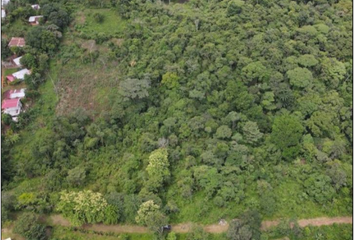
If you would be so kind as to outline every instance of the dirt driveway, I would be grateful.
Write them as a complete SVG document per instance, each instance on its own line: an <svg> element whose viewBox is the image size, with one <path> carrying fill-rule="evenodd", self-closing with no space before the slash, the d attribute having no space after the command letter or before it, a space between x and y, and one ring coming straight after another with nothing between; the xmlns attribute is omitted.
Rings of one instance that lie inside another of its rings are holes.
<svg viewBox="0 0 354 240"><path fill-rule="evenodd" d="M145 233L150 231L145 227L134 225L115 225L93 224L85 224L82 229L91 230L104 232L127 233ZM331 225L335 223L340 224L352 224L352 217L336 217L332 218L324 217L320 217L322 218L304 219L298 220L299 227L303 227L311 225L314 226ZM228 224L221 225L217 224L212 224L204 226L204 231L211 233L219 233L226 232L228 228ZM179 233L186 233L190 231L194 223L182 223L180 224L172 225L172 231ZM53 215L49 217L51 221L54 225L69 226L71 225L69 221L64 218L60 215ZM280 221L263 221L261 228L262 230L266 230L279 224Z"/></svg>

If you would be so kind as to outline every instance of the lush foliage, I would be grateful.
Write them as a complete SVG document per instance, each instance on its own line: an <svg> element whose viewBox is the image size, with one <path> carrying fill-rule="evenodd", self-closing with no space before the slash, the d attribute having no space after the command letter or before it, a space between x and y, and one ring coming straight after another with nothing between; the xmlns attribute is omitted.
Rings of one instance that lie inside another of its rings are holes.
<svg viewBox="0 0 354 240"><path fill-rule="evenodd" d="M60 200L57 206L57 210L62 213L66 217L70 219L73 224L79 226L84 223L93 223L102 222L111 224L117 223L118 218L117 213L117 209L112 205L108 205L107 202L100 193L94 193L88 190L89 191L71 192L61 192Z"/></svg>
<svg viewBox="0 0 354 240"><path fill-rule="evenodd" d="M32 14L25 3L17 1L8 6L9 20L4 23L4 30L9 36L25 36L28 46L22 49L11 49L24 54L22 63L33 70L33 74L25 79L31 97L41 94L31 109L20 115L18 124L10 124L8 117L3 116L3 125L12 130L2 134L2 164L3 192L13 192L16 204L4 206L5 211L19 210L51 213L55 207L77 224L88 222L139 222L159 233L168 216L172 222L214 222L222 218L238 218L247 209L256 210L265 218L350 215L352 211L352 30L352 1L242 1L238 0L212 1L192 0L184 4L168 4L152 1L82 1L66 1L44 2L41 14L45 16L39 27L24 27L21 21ZM254 225L242 221L233 223L230 237L237 238L241 233L247 238L257 238ZM197 228L189 238L203 238L206 234ZM79 196L86 196L84 208ZM70 190L59 198L61 190ZM4 57L10 50L4 47ZM111 9L86 9L91 7Z"/></svg>
<svg viewBox="0 0 354 240"><path fill-rule="evenodd" d="M32 213L23 213L18 219L15 224L14 228L14 232L19 234L25 237L29 240L43 240L47 239L45 228L45 226L38 223L38 217Z"/></svg>

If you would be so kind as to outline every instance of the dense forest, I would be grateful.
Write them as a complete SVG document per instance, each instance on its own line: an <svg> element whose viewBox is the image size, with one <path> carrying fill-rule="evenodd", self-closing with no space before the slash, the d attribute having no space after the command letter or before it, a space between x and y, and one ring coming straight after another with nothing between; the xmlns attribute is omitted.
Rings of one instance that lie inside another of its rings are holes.
<svg viewBox="0 0 354 240"><path fill-rule="evenodd" d="M193 0L183 3L137 0L75 0L39 0L40 10L32 10L31 5L39 2L31 0L12 0L5 6L8 15L2 22L2 59L14 54L22 55L21 64L32 70L32 74L25 77L26 97L23 101L28 109L20 114L18 122L13 122L10 116L2 113L2 223L11 222L18 216L14 230L28 239L45 239L45 227L39 223L37 214L61 214L77 227L86 223L123 224L137 224L146 226L160 238L166 237L160 226L170 223L192 222L205 224L237 218L242 220L232 222L224 239L269 239L259 231L261 219L306 218L325 216L344 216L352 214L352 131L352 2L348 0L281 1L257 0L244 1L240 0ZM25 48L7 48L10 37L25 37ZM193 240L209 238L197 227L186 239ZM26 22L31 15L44 15L38 26L30 26ZM303 230L289 234L296 240L304 237ZM169 233L167 239L177 239Z"/></svg>

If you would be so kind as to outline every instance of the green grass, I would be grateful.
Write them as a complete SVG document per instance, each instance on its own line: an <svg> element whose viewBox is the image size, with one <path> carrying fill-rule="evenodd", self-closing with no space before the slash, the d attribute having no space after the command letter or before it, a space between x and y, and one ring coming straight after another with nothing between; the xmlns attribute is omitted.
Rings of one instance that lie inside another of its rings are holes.
<svg viewBox="0 0 354 240"><path fill-rule="evenodd" d="M116 33L120 33L124 31L126 24L126 22L120 18L116 11L108 9L85 9L82 13L77 16L75 21L77 24L82 26L77 29L87 34L98 33L112 34ZM94 13L99 13L104 15L104 21L101 23L97 23L94 18Z"/></svg>
<svg viewBox="0 0 354 240"><path fill-rule="evenodd" d="M348 240L352 239L353 233L352 225L348 224L335 224L330 226L312 227L305 227L304 230L304 235L302 239L305 240L320 239L324 239L331 240L331 239L335 240L340 239L344 240Z"/></svg>
<svg viewBox="0 0 354 240"><path fill-rule="evenodd" d="M71 228L58 226L54 226L52 233L52 238L59 239L65 239L88 240L102 240L125 239L124 236L129 237L128 239L131 240L152 240L156 239L154 235L149 233L143 234L123 234L113 233L105 235L101 235L92 231L83 232L75 231L71 230ZM210 234L208 240L225 240L228 238L226 238L225 234ZM187 239L187 234L176 234L178 240L183 240Z"/></svg>
<svg viewBox="0 0 354 240"><path fill-rule="evenodd" d="M271 220L285 218L303 219L321 217L326 216L330 217L339 216L348 216L351 212L349 208L351 204L348 199L340 195L339 194L333 202L322 205L316 202L312 199L307 200L299 198L303 193L303 189L300 183L297 182L289 177L289 178L281 182L278 186L274 186L274 195L276 199L276 204L275 212L270 216L263 215L263 220ZM184 198L179 196L174 196L174 200L179 208L179 212L170 216L171 223L192 222L206 224L216 223L222 218L229 220L237 218L247 209L257 209L261 199L257 192L256 183L247 186L245 190L245 197L240 203L230 202L224 207L218 207L212 202L215 199L205 200L205 194L202 192L196 192L190 201ZM168 195L173 195L173 191L176 191L176 185L169 188Z"/></svg>
<svg viewBox="0 0 354 240"><path fill-rule="evenodd" d="M262 232L262 238L270 240L277 240L284 239L284 237L288 237L291 240L312 240L316 239L321 240L319 239L332 240L351 240L353 235L352 224L335 224L331 225L318 227L311 226L300 229L300 232L296 238L293 231L287 234L282 234L275 228L266 232Z"/></svg>
<svg viewBox="0 0 354 240"><path fill-rule="evenodd" d="M129 236L129 240L153 240L154 238L153 234L118 234L116 233L101 235L92 231L82 232L77 231L73 231L72 229L67 227L55 226L53 229L52 234L52 238L59 239L66 239L87 240L107 240L126 239L122 237L125 236Z"/></svg>
<svg viewBox="0 0 354 240"><path fill-rule="evenodd" d="M185 201L185 199L178 197L175 199L178 206L184 206L180 208L180 212L176 215L172 216L171 221L172 223L191 222L206 224L210 224L218 222L222 218L229 220L238 216L242 212L244 208L243 204L236 204L230 203L228 207L220 208L216 207L213 203L213 199L205 201L205 195L201 192L197 192L190 201Z"/></svg>
<svg viewBox="0 0 354 240"><path fill-rule="evenodd" d="M207 240L228 240L228 237L227 239L226 234L222 233L224 234L209 234L209 236ZM186 240L188 235L189 234L183 233L185 234L176 234L177 236L177 240Z"/></svg>
<svg viewBox="0 0 354 240"><path fill-rule="evenodd" d="M56 109L56 115L67 115L79 108L83 108L91 115L97 115L110 109L111 105L109 103L112 97L116 96L119 82L116 79L120 77L120 71L114 63L107 61L106 54L101 50L99 58L95 63L85 63L80 62L80 59L76 59L70 60L66 65L58 64L57 68L58 74L57 78L61 80L56 85L59 92L59 98L58 105ZM103 64L104 61L106 65Z"/></svg>
<svg viewBox="0 0 354 240"><path fill-rule="evenodd" d="M39 113L24 129L19 132L20 136L20 140L11 148L11 153L13 164L16 165L20 164L20 165L24 166L29 163L32 156L31 152L31 148L33 144L33 139L38 139L49 131L53 117L55 113L55 107L57 102L57 98L54 90L54 86L52 81L48 79L45 83L41 85L39 89L40 95L39 97L31 107L35 112ZM50 62L51 69L49 74L52 78L54 82L56 78L56 69L55 65L53 61ZM13 181L13 184L17 185L19 180L17 181Z"/></svg>
<svg viewBox="0 0 354 240"><path fill-rule="evenodd" d="M9 69L5 69L4 74L5 77L18 71L19 71L19 68L11 68Z"/></svg>

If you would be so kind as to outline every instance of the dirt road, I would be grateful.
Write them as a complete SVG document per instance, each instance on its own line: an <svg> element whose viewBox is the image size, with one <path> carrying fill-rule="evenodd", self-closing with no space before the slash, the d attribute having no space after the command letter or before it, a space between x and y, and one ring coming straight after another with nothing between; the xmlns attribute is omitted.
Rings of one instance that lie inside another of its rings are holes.
<svg viewBox="0 0 354 240"><path fill-rule="evenodd" d="M324 217L319 217L321 218L305 219L298 220L298 223L300 227L305 227L310 225L315 226L331 225L335 223L340 224L352 224L352 217L336 217L332 218ZM262 224L261 228L262 230L266 230L279 224L279 221L263 221Z"/></svg>
<svg viewBox="0 0 354 240"><path fill-rule="evenodd" d="M93 224L85 224L82 228L86 230L92 230L100 232L128 233L147 233L150 231L145 227L133 225L115 225ZM335 223L340 224L352 224L352 217L336 217L332 218L323 217L319 218L307 219L298 220L299 227L303 227L311 225L314 226L331 225ZM228 223L221 225L217 224L213 224L204 226L204 231L211 233L219 233L226 232L228 228ZM69 221L60 215L51 215L48 220L54 225L58 225L67 227L71 225ZM179 233L186 233L190 231L194 223L180 223L172 226L172 231ZM277 221L263 221L261 228L263 231L275 226L280 223ZM6 228L1 229L2 235L2 239L4 239L3 237L15 236L10 229ZM16 236L16 239L22 240L21 236Z"/></svg>
<svg viewBox="0 0 354 240"><path fill-rule="evenodd" d="M83 229L90 230L105 232L126 233L145 233L150 231L145 227L133 225L115 225L93 224L87 224L83 226ZM324 217L320 217L322 218L304 219L298 220L299 227L303 227L311 225L314 226L331 225L335 223L340 224L352 224L352 217L336 217L332 218ZM211 233L219 233L226 232L229 226L227 223L223 225L213 224L204 226L204 231ZM180 224L172 225L172 231L179 233L186 233L190 231L193 225L192 223L182 223ZM54 225L70 226L70 222L64 218L60 215L53 215L49 218ZM279 221L263 221L262 223L261 230L266 230L279 224Z"/></svg>

